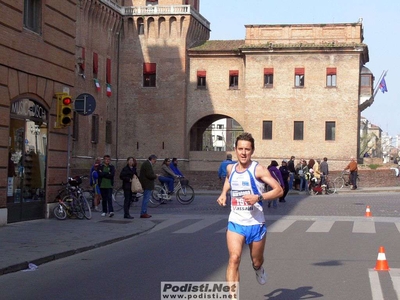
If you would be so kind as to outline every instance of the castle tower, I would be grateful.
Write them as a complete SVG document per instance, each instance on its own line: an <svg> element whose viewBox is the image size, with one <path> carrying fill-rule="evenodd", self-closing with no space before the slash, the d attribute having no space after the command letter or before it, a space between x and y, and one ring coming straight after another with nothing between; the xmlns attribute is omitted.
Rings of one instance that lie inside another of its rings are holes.
<svg viewBox="0 0 400 300"><path fill-rule="evenodd" d="M119 66L119 89L117 113L117 127L118 145L117 157L121 159L133 155L138 158L146 158L153 153L160 157L176 157L183 158L187 157L188 146L184 143L188 135L186 127L186 93L188 64L187 49L194 45L197 41L209 39L209 22L199 14L199 0L136 0L123 2L123 27L121 31Z"/></svg>

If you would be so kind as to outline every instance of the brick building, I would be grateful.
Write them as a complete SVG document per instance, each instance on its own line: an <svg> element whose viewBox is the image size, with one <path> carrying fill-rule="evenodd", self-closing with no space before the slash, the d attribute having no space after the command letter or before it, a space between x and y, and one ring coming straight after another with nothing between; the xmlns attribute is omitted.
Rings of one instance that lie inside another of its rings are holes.
<svg viewBox="0 0 400 300"><path fill-rule="evenodd" d="M124 166L126 157L133 155L141 162L153 153L160 157L178 157L181 161L181 168L189 171L214 170L225 156L225 152L203 151L204 132L216 119L229 118L256 137L256 158L264 163L293 155L306 158L328 156L333 164L341 165L358 152L360 105L369 96L359 91L365 84L360 70L368 60L368 48L363 42L362 23L313 25L246 25L246 39L237 41L209 41L210 24L199 12L200 0L64 0L18 1L0 0L3 16L1 21L0 60L1 130L2 134L0 172L9 174L0 181L0 224L46 217L59 187L69 174L89 169L95 157L110 154L117 168ZM96 107L92 114L74 113L72 127L56 128L56 93L65 92L74 99L83 94L94 96ZM363 91L372 87L373 75L367 74L370 83Z"/></svg>
<svg viewBox="0 0 400 300"><path fill-rule="evenodd" d="M292 155L307 159L328 156L333 168L343 166L350 156L357 156L359 144L360 105L367 99L366 94L372 95L372 74L366 74L368 87L363 89L364 99L360 97L361 68L369 59L367 46L363 43L363 29L361 23L343 24L277 25L246 25L246 40L224 41L206 41L200 45L189 49L190 64L187 102L190 109L187 113L188 130L190 130L190 151L201 150L201 138L205 127L215 120L215 116L222 116L232 118L238 122L244 130L252 133L257 141L256 159L268 163L273 159L281 159L288 158ZM200 167L194 162L190 162L193 169Z"/></svg>

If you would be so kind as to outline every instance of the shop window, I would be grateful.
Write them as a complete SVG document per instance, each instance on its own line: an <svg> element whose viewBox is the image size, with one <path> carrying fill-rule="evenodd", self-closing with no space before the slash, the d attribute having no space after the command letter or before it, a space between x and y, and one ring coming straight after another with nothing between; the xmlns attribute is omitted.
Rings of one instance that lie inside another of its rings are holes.
<svg viewBox="0 0 400 300"><path fill-rule="evenodd" d="M24 16L23 14L24 22L24 26L28 29L35 32L40 34L41 32L42 12L42 1L40 0L24 0Z"/></svg>

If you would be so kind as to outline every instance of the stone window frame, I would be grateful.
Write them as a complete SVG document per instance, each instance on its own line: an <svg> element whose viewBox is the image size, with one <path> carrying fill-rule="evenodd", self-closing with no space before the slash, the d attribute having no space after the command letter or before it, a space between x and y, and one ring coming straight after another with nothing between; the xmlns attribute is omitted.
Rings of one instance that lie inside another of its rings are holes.
<svg viewBox="0 0 400 300"><path fill-rule="evenodd" d="M41 34L42 26L42 0L24 0L23 22L25 28L34 32L38 34Z"/></svg>
<svg viewBox="0 0 400 300"><path fill-rule="evenodd" d="M325 124L325 140L328 141L335 141L336 133L336 122L334 121L326 121Z"/></svg>
<svg viewBox="0 0 400 300"><path fill-rule="evenodd" d="M297 68L295 68L295 83L294 81L295 88L304 88L305 84L305 68L301 67Z"/></svg>
<svg viewBox="0 0 400 300"><path fill-rule="evenodd" d="M333 87L337 87L337 71L336 67L328 67L326 71L326 87L330 87L329 88Z"/></svg>
<svg viewBox="0 0 400 300"><path fill-rule="evenodd" d="M272 140L273 132L273 121L271 120L265 120L264 122L263 120L263 124L262 139L265 140Z"/></svg>
<svg viewBox="0 0 400 300"><path fill-rule="evenodd" d="M294 121L293 139L296 140L304 140L304 121Z"/></svg>

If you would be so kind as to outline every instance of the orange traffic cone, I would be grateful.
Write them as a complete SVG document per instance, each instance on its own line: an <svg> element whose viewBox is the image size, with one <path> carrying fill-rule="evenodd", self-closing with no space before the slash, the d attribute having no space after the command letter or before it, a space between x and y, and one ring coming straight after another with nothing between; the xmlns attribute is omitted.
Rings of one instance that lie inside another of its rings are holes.
<svg viewBox="0 0 400 300"><path fill-rule="evenodd" d="M367 206L366 208L365 217L372 217L372 212L371 214L370 206Z"/></svg>
<svg viewBox="0 0 400 300"><path fill-rule="evenodd" d="M386 259L385 251L383 246L382 245L379 249L379 251L375 268L374 269L378 271L387 271L390 269L388 265L388 263Z"/></svg>

